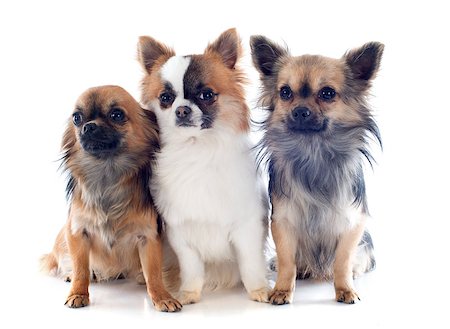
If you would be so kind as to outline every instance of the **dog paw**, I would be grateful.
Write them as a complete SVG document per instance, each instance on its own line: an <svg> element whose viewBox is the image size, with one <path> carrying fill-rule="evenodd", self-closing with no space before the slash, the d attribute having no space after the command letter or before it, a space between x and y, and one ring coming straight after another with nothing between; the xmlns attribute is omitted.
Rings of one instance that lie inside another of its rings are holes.
<svg viewBox="0 0 450 329"><path fill-rule="evenodd" d="M264 288L257 289L249 292L249 296L251 300L259 302L267 303L269 301L269 297L268 296L269 292L267 288L263 287Z"/></svg>
<svg viewBox="0 0 450 329"><path fill-rule="evenodd" d="M355 304L356 300L360 300L359 296L357 294L354 290L350 289L336 289L336 301L348 304Z"/></svg>
<svg viewBox="0 0 450 329"><path fill-rule="evenodd" d="M177 299L183 305L191 304L196 303L200 301L201 293L200 291L180 291L180 292Z"/></svg>
<svg viewBox="0 0 450 329"><path fill-rule="evenodd" d="M88 305L89 305L89 296L87 295L83 295L76 294L69 296L64 304L70 308L77 308L84 307Z"/></svg>
<svg viewBox="0 0 450 329"><path fill-rule="evenodd" d="M165 298L157 301L153 300L154 307L159 311L166 312L177 312L181 310L182 309L182 305L178 300L168 297L170 298Z"/></svg>
<svg viewBox="0 0 450 329"><path fill-rule="evenodd" d="M292 303L293 297L293 292L290 290L280 290L274 289L269 295L269 303L273 304L274 305L281 305L288 304Z"/></svg>

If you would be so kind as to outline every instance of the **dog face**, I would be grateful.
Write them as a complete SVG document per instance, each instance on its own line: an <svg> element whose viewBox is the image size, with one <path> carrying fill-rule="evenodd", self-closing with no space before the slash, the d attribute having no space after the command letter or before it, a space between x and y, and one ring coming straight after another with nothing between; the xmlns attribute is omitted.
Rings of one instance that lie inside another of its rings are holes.
<svg viewBox="0 0 450 329"><path fill-rule="evenodd" d="M306 55L295 57L289 55L288 51L262 36L254 36L251 40L251 45L253 62L260 73L264 88L262 99L263 105L273 112L269 119L269 124L276 125L291 133L306 134L329 133L334 127L339 126L351 127L363 124L369 114L364 100L371 81L375 76L378 69L384 45L374 42L366 44L360 48L348 52L341 59L334 59L321 56Z"/></svg>
<svg viewBox="0 0 450 329"><path fill-rule="evenodd" d="M120 87L116 86L103 86L89 89L82 94L77 101L63 141L63 149L69 149L77 147L88 155L100 159L118 156L122 153L138 153L148 148L147 144L154 146L157 139L157 132L155 123L151 113L143 110L130 94Z"/></svg>
<svg viewBox="0 0 450 329"><path fill-rule="evenodd" d="M142 85L142 102L155 110L162 133L168 132L183 136L198 136L206 133L216 126L228 127L236 131L248 131L249 112L245 103L242 85L243 80L241 72L236 68L236 63L240 56L241 48L239 37L233 28L221 34L218 39L207 47L202 55L176 56L174 51L155 40L149 37L141 37L138 46L138 58L146 72Z"/></svg>
<svg viewBox="0 0 450 329"><path fill-rule="evenodd" d="M112 160L122 169L130 165L137 166L144 161L148 161L149 155L157 145L158 138L157 134L156 121L153 114L148 111L143 110L130 94L120 87L116 86L103 86L89 89L82 94L77 101L63 139L63 160L72 172L76 173L78 168L90 163L96 164L100 161Z"/></svg>

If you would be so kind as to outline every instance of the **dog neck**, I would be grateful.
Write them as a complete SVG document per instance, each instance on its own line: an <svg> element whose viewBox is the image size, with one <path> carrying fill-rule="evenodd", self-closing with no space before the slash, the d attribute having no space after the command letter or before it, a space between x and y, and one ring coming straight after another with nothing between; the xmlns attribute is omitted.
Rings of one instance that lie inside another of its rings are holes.
<svg viewBox="0 0 450 329"><path fill-rule="evenodd" d="M363 158L369 154L367 147L367 131L363 128L355 128L335 127L329 133L297 135L293 138L285 138L272 131L268 133L262 143L266 148L267 156L269 156L270 190L280 195L292 195L299 189L308 194L312 202L330 207L337 205L353 203L357 206L361 205L365 211L367 207L363 171Z"/></svg>
<svg viewBox="0 0 450 329"><path fill-rule="evenodd" d="M72 176L73 190L74 197L78 197L86 208L94 212L105 221L119 218L123 216L133 202L143 206L149 202L148 182L150 175L150 164L145 164L139 167L131 164L137 163L135 160L127 158L117 159L112 159L94 159L80 160L77 167L80 171L69 171Z"/></svg>

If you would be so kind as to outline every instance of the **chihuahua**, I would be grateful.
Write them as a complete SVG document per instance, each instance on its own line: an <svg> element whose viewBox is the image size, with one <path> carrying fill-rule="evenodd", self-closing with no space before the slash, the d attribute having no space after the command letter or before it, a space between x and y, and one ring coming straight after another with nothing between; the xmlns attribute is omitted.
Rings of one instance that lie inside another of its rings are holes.
<svg viewBox="0 0 450 329"><path fill-rule="evenodd" d="M118 278L136 277L141 283L146 283L148 292L157 310L171 312L180 310L182 305L165 290L162 279L162 255L161 226L150 192L151 164L158 146L158 132L154 114L141 108L139 104L123 88L116 86L103 86L89 89L81 95L77 102L63 139L62 146L63 153L62 165L68 174L67 194L70 201L70 208L67 222L57 237L53 251L42 258L43 268L71 280L71 289L65 304L72 308L87 306L89 302L88 288L90 280L99 281Z"/></svg>
<svg viewBox="0 0 450 329"><path fill-rule="evenodd" d="M375 267L372 240L365 226L368 214L363 168L364 159L373 160L368 145L371 137L381 144L379 131L367 103L367 94L379 67L384 46L374 41L348 52L339 60L316 55L291 56L287 50L263 36L252 36L251 41L252 59L261 76L262 88L260 104L268 110L268 117L263 123L264 135L260 143L260 161L266 160L269 173L269 193L272 206L271 229L276 248L278 275L276 284L268 299L273 304L292 303L296 277L334 279L336 301L353 304L359 298L353 286L353 277Z"/></svg>

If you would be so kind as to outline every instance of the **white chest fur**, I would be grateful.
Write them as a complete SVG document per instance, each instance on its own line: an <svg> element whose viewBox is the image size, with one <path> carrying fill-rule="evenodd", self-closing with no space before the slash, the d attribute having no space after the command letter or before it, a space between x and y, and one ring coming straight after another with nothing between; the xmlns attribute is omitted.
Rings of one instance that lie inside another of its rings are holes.
<svg viewBox="0 0 450 329"><path fill-rule="evenodd" d="M250 150L246 137L227 133L212 132L198 137L192 137L179 141L182 143L172 143L164 145L158 159L153 183L155 200L157 206L167 224L168 230L178 229L184 232L184 237L190 245L195 247L205 260L217 258L228 258L232 257L231 253L229 235L236 225L241 225L252 218L257 218L262 221L265 214L265 204L261 186L259 185L256 165L251 155Z"/></svg>
<svg viewBox="0 0 450 329"><path fill-rule="evenodd" d="M261 193L258 189L256 166L250 155L250 149L244 137L240 136L229 136L228 140L225 138L213 140L192 138L182 145L166 145L159 156L154 180L156 201L158 207L163 214L167 222L172 225L186 221L209 222L231 223L238 217L242 217L255 210L261 212L262 201Z"/></svg>

